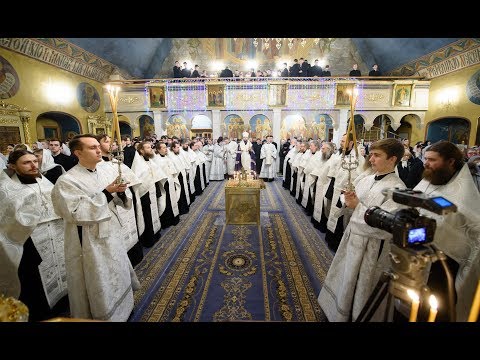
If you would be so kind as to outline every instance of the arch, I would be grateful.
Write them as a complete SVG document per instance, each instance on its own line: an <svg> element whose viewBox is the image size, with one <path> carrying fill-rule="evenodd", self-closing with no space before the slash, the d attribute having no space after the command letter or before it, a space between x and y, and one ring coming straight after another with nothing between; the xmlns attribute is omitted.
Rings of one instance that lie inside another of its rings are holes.
<svg viewBox="0 0 480 360"><path fill-rule="evenodd" d="M131 137L133 136L132 129L132 128L128 122L123 121L119 121L120 129L120 133L122 137L125 135L127 135Z"/></svg>
<svg viewBox="0 0 480 360"><path fill-rule="evenodd" d="M154 122L153 118L147 115L141 115L139 118L140 132L140 136L143 140L145 137L149 137L152 136L155 132Z"/></svg>
<svg viewBox="0 0 480 360"><path fill-rule="evenodd" d="M42 139L57 138L62 141L68 141L74 136L83 133L79 120L72 115L62 112L52 111L39 114L36 120L37 139Z"/></svg>
<svg viewBox="0 0 480 360"><path fill-rule="evenodd" d="M312 125L308 130L308 136L316 140L320 139L323 140L330 140L330 133L333 139L333 120L330 115L322 113L323 114L317 114L314 118L311 125Z"/></svg>
<svg viewBox="0 0 480 360"><path fill-rule="evenodd" d="M181 115L177 114L173 114L168 118L166 122L166 126L167 136L170 137L176 136L179 139L184 139L189 138L189 131L186 125L186 119Z"/></svg>
<svg viewBox="0 0 480 360"><path fill-rule="evenodd" d="M272 123L270 119L266 115L262 114L255 114L249 121L249 127L250 135L252 139L258 138L261 139L265 139L268 135L272 135Z"/></svg>
<svg viewBox="0 0 480 360"><path fill-rule="evenodd" d="M283 119L280 131L280 136L282 139L286 139L295 137L300 138L307 138L307 131L305 119L301 115L297 114L291 114L293 115L288 115Z"/></svg>
<svg viewBox="0 0 480 360"><path fill-rule="evenodd" d="M226 136L230 138L235 138L240 139L242 138L242 134L246 129L244 122L244 121L239 115L235 114L231 114L227 116L226 116L224 120L224 133L223 131L224 136Z"/></svg>
<svg viewBox="0 0 480 360"><path fill-rule="evenodd" d="M197 115L195 115L192 120L192 124L191 129L192 131L197 129L204 130L212 130L212 121L208 116L201 114Z"/></svg>
<svg viewBox="0 0 480 360"><path fill-rule="evenodd" d="M471 124L469 120L465 118L455 117L446 117L431 121L427 124L426 133L426 141L430 141L434 143L441 140L446 140L456 144L462 144L469 145L469 139Z"/></svg>
<svg viewBox="0 0 480 360"><path fill-rule="evenodd" d="M409 119L410 115L405 115L400 121L400 125L395 132L400 138L407 139L411 140L412 128L412 124L408 121L407 120Z"/></svg>

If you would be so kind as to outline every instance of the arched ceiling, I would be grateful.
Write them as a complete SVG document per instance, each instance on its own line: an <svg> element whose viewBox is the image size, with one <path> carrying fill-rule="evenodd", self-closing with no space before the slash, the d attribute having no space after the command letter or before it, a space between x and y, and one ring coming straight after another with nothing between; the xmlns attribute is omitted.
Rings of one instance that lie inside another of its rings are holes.
<svg viewBox="0 0 480 360"><path fill-rule="evenodd" d="M154 78L172 49L172 38L65 38L70 42L86 50L126 71L135 78ZM351 38L363 60L367 64L379 63L381 72L386 73L460 39L457 38Z"/></svg>

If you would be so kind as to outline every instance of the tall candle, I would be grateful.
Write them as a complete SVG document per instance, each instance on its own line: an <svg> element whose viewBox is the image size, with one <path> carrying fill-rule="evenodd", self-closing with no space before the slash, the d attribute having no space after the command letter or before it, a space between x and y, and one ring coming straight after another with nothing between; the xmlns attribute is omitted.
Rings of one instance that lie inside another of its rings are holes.
<svg viewBox="0 0 480 360"><path fill-rule="evenodd" d="M480 306L480 279L477 286L477 287L472 305L468 319L468 322L476 322L478 318Z"/></svg>
<svg viewBox="0 0 480 360"><path fill-rule="evenodd" d="M428 319L428 322L434 322L438 311L438 302L435 296L433 294L429 296L430 311Z"/></svg>
<svg viewBox="0 0 480 360"><path fill-rule="evenodd" d="M416 322L418 313L419 303L419 298L418 294L414 291L410 289L406 291L408 292L407 293L412 300L412 305L410 315L409 322Z"/></svg>

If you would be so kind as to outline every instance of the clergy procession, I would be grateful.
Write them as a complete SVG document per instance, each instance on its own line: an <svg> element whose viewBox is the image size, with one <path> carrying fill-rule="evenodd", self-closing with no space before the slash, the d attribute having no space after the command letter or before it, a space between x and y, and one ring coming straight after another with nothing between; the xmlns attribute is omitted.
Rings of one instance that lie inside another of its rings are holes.
<svg viewBox="0 0 480 360"><path fill-rule="evenodd" d="M367 224L364 216L368 208L376 206L391 213L405 207L382 194L384 189L405 189L411 158L416 158L424 170L409 179L409 186L430 196L443 196L458 206L457 212L444 215L424 214L435 218L437 225L433 244L444 254L454 281L455 321L466 321L480 274L480 216L477 210L480 198L471 170L461 150L451 142L443 141L432 144L417 156L407 143L390 137L368 144L356 144L350 133L343 135L339 144L318 140L295 138L282 140L280 149L270 135L263 139L252 139L246 131L241 139L207 138L180 139L173 137L134 139L122 137L122 153L108 135L77 135L65 145L53 138L48 144L37 142L34 152L26 145L16 145L1 164L3 169L0 173L0 263L0 293L17 298L28 306L30 321L42 321L58 316L106 321L128 321L134 308L134 292L140 288L135 269L149 249L162 240L162 231L178 225L182 217L188 216L190 207L212 181L230 179L243 170L267 183L281 180L285 192L289 192L311 221L322 235L334 257L318 297L318 303L330 322L356 321L383 272L391 267L391 233ZM427 285L443 305L436 319L451 322L452 317L448 310L449 290L441 262L431 263ZM383 321L385 301L376 310L371 321ZM348 168L344 162L355 163L355 167Z"/></svg>

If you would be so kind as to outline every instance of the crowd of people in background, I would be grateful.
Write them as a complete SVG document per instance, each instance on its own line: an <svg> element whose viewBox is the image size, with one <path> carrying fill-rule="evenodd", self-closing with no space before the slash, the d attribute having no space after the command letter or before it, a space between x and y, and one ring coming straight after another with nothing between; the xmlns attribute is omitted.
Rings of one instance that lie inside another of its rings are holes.
<svg viewBox="0 0 480 360"><path fill-rule="evenodd" d="M308 77L328 77L332 76L330 67L327 63L322 69L317 58L312 66L307 59L302 58L293 60L293 64L289 67L287 63L283 63L283 68L275 70L269 69L261 70L252 68L248 71L244 72L237 69L233 71L227 66L219 72L212 73L209 77L228 78L262 78L279 77L284 78L291 77L295 78ZM204 78L208 77L206 69L200 73L199 64L194 65L193 71L186 62L184 62L182 67L179 61L176 61L173 70L173 78ZM382 76L378 64L373 64L372 69L367 76L371 77L377 77ZM358 68L358 64L353 64L352 69L349 73L349 77L362 77L361 71Z"/></svg>
<svg viewBox="0 0 480 360"><path fill-rule="evenodd" d="M201 196L210 182L231 179L243 168L264 181L275 181L277 153L284 186L311 218L312 224L324 234L328 247L336 254L318 301L331 321L346 321L357 317L376 278L377 270L386 266L389 246L379 247L378 239L386 239L389 235L366 224L363 215L367 206L377 205L388 211L397 210L398 204L386 201L380 192L384 187L417 188L429 194L434 190L457 202L457 195L464 201L459 205L462 215L479 195L480 161L479 146L468 147L447 142L417 142L413 148L408 139L385 139L374 142L358 142L358 155L351 140L345 133L339 145L321 140L295 138L282 140L279 147L271 137L251 139L245 131L242 138L180 138L154 135L143 138L122 136L122 155L118 145L107 135L79 134L66 143L57 139L39 140L31 147L27 144L9 144L0 158L0 199L2 203L0 233L2 264L0 275L2 291L25 302L31 311L31 320L43 320L69 312L72 317L126 322L133 309L133 291L140 287L133 268L143 259L144 251L160 240L162 230L178 224L197 197ZM439 241L439 245L448 257L457 279L458 304L465 307L472 289L467 274L472 266L470 253L464 249L470 246L472 232L467 232L456 248L447 242ZM344 156L358 161L358 167L350 174L340 165ZM357 265L346 275L346 258L355 259ZM349 178L354 182L356 190L343 191ZM461 191L450 193L456 188L450 185L454 179L463 186ZM456 231L459 223L453 222L444 233ZM363 249L352 254L350 246L355 243ZM361 263L366 261L371 262L367 270ZM445 291L432 285L440 295ZM448 223L437 220L440 228Z"/></svg>

